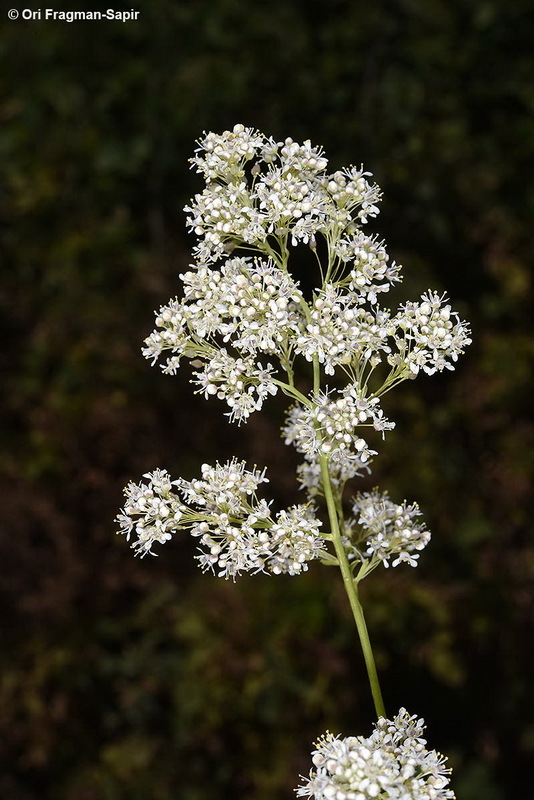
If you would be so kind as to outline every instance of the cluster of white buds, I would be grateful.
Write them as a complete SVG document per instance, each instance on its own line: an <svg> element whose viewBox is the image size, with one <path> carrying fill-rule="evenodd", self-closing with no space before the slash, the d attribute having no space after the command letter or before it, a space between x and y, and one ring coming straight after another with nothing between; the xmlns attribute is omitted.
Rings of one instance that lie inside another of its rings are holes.
<svg viewBox="0 0 534 800"><path fill-rule="evenodd" d="M236 257L225 262L219 270L201 266L180 276L184 286L184 292L187 302L184 308L191 332L203 338L220 334L224 342L231 342L233 347L242 352L253 354L260 352L276 354L289 335L299 331L300 319L298 308L302 295L297 285L289 275L276 267L271 260Z"/></svg>
<svg viewBox="0 0 534 800"><path fill-rule="evenodd" d="M168 349L172 353L162 365L165 372L174 374L183 355L193 359L195 382L206 397L213 396L226 400L231 410L228 414L232 420L245 421L252 412L259 410L267 396L276 394L278 388L272 379L274 368L271 363L259 360L262 354L274 354L282 359L290 349L292 337L298 333L302 325L299 304L302 296L295 282L270 261L247 258L235 258L227 261L219 271L203 266L189 271L182 276L185 298L182 302L174 300L160 309L156 317L157 328L145 341L144 355L154 363ZM226 343L233 349L234 353L228 351Z"/></svg>
<svg viewBox="0 0 534 800"><path fill-rule="evenodd" d="M351 533L347 547L351 559L378 559L387 568L391 562L393 567L405 562L415 567L421 550L429 543L431 536L424 523L415 520L422 515L417 504L407 505L406 500L401 506L391 501L387 492L381 492L376 488L371 492L359 492L353 501L352 508L355 519L348 521L347 528ZM361 549L360 540L366 544Z"/></svg>
<svg viewBox="0 0 534 800"><path fill-rule="evenodd" d="M319 531L321 524L311 505L299 505L279 512L273 519L269 503L256 497L258 486L267 481L264 471L247 470L245 463L234 459L223 465L202 465L200 479L171 481L167 471L159 470L145 475L149 483L129 484L125 490L127 501L117 520L120 530L129 540L132 533L138 535L132 546L141 557L150 552L153 544L167 542L179 529L190 529L191 534L200 539L200 554L197 558L203 570L210 569L222 577L234 577L243 572L269 571L274 574L286 573L295 575L307 570L309 561L320 557L323 543Z"/></svg>
<svg viewBox="0 0 534 800"><path fill-rule="evenodd" d="M314 766L305 782L296 790L298 796L313 798L317 800L454 800L455 796L449 785L451 769L445 767L446 759L435 751L427 749L424 734L424 721L408 714L404 708L394 719L379 718L370 737L352 736L343 738L327 733L318 740L311 757Z"/></svg>
<svg viewBox="0 0 534 800"><path fill-rule="evenodd" d="M269 506L263 503L258 507L253 508L251 504L254 500L258 486L269 481L265 476L265 470L259 471L255 469L251 471L246 468L245 462L238 462L235 458L222 465L217 463L214 467L204 463L201 468L201 478L188 481L181 478L176 483L188 503L198 506L208 514L214 512L223 512L231 516L240 516L245 512L253 512L261 517L269 517Z"/></svg>

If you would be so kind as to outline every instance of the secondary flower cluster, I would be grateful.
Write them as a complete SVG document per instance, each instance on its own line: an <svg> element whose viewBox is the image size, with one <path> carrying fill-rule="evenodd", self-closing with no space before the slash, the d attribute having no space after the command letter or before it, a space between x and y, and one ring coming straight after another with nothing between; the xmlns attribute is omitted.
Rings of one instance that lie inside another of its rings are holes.
<svg viewBox="0 0 534 800"><path fill-rule="evenodd" d="M183 518L187 511L181 500L173 490L173 484L167 471L159 469L142 477L148 478L148 483L129 483L124 490L126 501L124 507L116 518L119 528L119 533L126 535L127 541L134 534L138 538L131 544L136 553L144 557L150 551L154 543L164 543L172 538L172 534L184 527L186 523Z"/></svg>
<svg viewBox="0 0 534 800"><path fill-rule="evenodd" d="M374 237L368 236L361 231L357 231L352 237L339 239L333 246L334 252L342 263L349 263L350 271L344 281L350 290L359 294L363 300L368 300L371 304L376 302L378 293L387 292L393 285L401 280L400 273L401 267L394 262L389 263L389 258L384 243L379 241Z"/></svg>
<svg viewBox="0 0 534 800"><path fill-rule="evenodd" d="M288 138L283 142L277 142L259 132L239 124L222 134L209 133L202 139L192 163L206 180L206 187L186 209L190 228L201 240L196 250L197 257L204 261L215 260L231 251L236 243L244 242L264 252L269 252L268 238L273 235L287 239L290 234L293 245L299 241L313 244L316 234L331 235L337 240L344 234L351 236L360 224L378 213L379 188L367 182L368 173L353 167L328 175L326 171L328 162L320 148L313 147L308 140L301 145Z"/></svg>
<svg viewBox="0 0 534 800"><path fill-rule="evenodd" d="M430 291L422 295L422 303L407 302L395 317L397 328L404 332L404 336L396 334L395 339L401 359L406 359L411 371L416 375L420 368L429 375L444 369L454 370L453 364L471 341L468 337L470 331L467 323L460 321L457 314L451 311L451 305L445 302L445 295L439 296L436 292ZM398 356L389 358L389 363L394 364Z"/></svg>
<svg viewBox="0 0 534 800"><path fill-rule="evenodd" d="M307 321L303 321L302 330L296 341L296 351L311 362L315 354L324 366L325 374L333 375L337 366L350 364L363 358L368 359L373 367L381 363L381 352L391 353L389 338L397 334L396 326L389 313L375 305L370 311L361 307L362 297L351 291L345 291L328 282L316 295Z"/></svg>
<svg viewBox="0 0 534 800"><path fill-rule="evenodd" d="M358 475L376 453L356 431L359 426L371 427L383 433L393 428L395 424L385 418L377 397L369 398L354 384L350 384L341 391L327 391L311 397L310 405L296 404L289 411L282 429L286 444L292 444L305 456L306 462L298 469L303 487L308 489L311 495L320 493L321 481L318 459L321 454L329 458L331 477L341 484Z"/></svg>
<svg viewBox="0 0 534 800"><path fill-rule="evenodd" d="M195 382L206 397L213 395L225 400L231 408L230 419L246 420L252 412L261 408L266 396L275 394L278 388L272 379L274 369L271 363L259 360L262 355L277 355L280 360L290 350L292 337L299 331L300 313L297 307L303 296L294 281L271 261L247 258L229 259L218 271L202 265L180 276L183 283L185 300L174 299L160 309L156 317L157 328L145 341L144 355L154 363L168 349L172 353L163 366L164 372L175 373L183 355L193 359ZM227 350L226 343L231 345L233 352Z"/></svg>
<svg viewBox="0 0 534 800"><path fill-rule="evenodd" d="M405 709L400 709L399 714L392 720L379 718L370 737L354 736L340 738L328 733L318 740L312 758L315 769L297 790L297 795L322 800L454 800L455 796L449 785L450 769L444 766L446 759L435 751L426 749L426 741L423 737L424 721L408 714Z"/></svg>
<svg viewBox="0 0 534 800"><path fill-rule="evenodd" d="M146 474L147 482L138 484L131 483L125 488L126 504L118 517L119 531L129 540L132 534L138 536L132 545L137 554L143 556L150 552L153 544L168 541L177 530L187 529L200 540L200 554L197 558L203 570L210 569L222 578L234 577L243 572L269 571L275 574L285 573L296 575L308 569L307 561L320 557L322 542L319 532L321 524L310 505L297 505L272 517L269 504L255 495L260 484L267 481L263 472L247 470L245 463L234 460L213 467L204 463L201 470L201 478L189 481L182 479L172 481L165 469Z"/></svg>
<svg viewBox="0 0 534 800"><path fill-rule="evenodd" d="M352 533L351 542L348 546L350 557L358 560L378 558L387 568L392 558L392 567L405 562L415 567L421 550L429 543L431 535L423 522L417 523L416 518L422 515L417 504L407 505L406 501L401 505L395 504L390 500L387 492L381 492L376 488L371 492L359 492L353 502L352 509L355 519L348 521L347 527ZM360 536L356 541L352 540L359 525ZM363 551L358 547L360 539L365 543Z"/></svg>

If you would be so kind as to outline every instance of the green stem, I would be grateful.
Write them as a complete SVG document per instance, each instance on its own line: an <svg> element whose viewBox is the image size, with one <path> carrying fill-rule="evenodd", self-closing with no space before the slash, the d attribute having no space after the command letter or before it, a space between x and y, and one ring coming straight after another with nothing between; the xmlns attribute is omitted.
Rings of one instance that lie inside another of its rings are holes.
<svg viewBox="0 0 534 800"><path fill-rule="evenodd" d="M377 717L386 717L385 710L376 666L362 607L359 599L357 585L353 577L345 549L343 545L339 526L335 500L332 489L326 456L321 455L320 460L325 499L327 504L333 542L341 571L345 589L358 631Z"/></svg>
<svg viewBox="0 0 534 800"><path fill-rule="evenodd" d="M313 388L315 399L319 393L321 385L321 373L319 360L316 354L313 358Z"/></svg>

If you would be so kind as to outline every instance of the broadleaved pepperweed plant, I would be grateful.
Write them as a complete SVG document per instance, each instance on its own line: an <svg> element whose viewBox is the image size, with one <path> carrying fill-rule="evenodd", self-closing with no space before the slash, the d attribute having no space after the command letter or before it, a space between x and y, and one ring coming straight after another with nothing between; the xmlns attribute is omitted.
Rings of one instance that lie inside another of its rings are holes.
<svg viewBox="0 0 534 800"><path fill-rule="evenodd" d="M378 214L379 189L362 168L351 167L330 173L324 152L310 143L279 142L241 124L228 131L204 135L191 162L206 184L186 208L188 225L198 238L194 262L181 277L181 296L158 309L155 330L145 341L143 355L173 375L184 358L190 361L197 391L226 402L230 421L245 422L279 391L291 401L282 430L286 445L293 445L303 458L297 472L304 501L277 512L261 495L266 473L233 458L222 464L203 464L196 480L174 479L162 468L125 487L126 503L116 520L137 554L143 556L185 529L198 539L200 568L232 580L244 572L300 575L312 560L339 567L361 644L377 718L370 737L321 735L312 754L313 768L297 790L297 796L342 800L450 800L449 773L440 754L426 748L422 720L402 709L391 719L386 717L379 681L359 595L359 583L381 566L415 565L430 538L416 503L397 504L379 488L347 498L346 482L369 471L377 445L394 426L381 409L381 397L402 381L451 369L470 341L470 328L451 308L445 296L431 290L393 312L381 305L380 298L401 280L401 267L389 258L384 244L362 227ZM306 247L317 282L314 292L304 291L288 268L292 250ZM381 433L368 442L369 427Z"/></svg>

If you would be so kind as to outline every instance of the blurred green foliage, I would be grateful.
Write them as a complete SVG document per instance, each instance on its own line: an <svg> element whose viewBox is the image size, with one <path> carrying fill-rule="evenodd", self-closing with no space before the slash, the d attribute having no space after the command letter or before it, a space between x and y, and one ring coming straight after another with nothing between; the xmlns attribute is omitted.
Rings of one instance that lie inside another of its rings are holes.
<svg viewBox="0 0 534 800"><path fill-rule="evenodd" d="M529 0L376 0L372 5L344 0L257 3L152 0L131 23L3 22L1 126L2 366L5 422L2 428L2 645L0 653L1 800L199 800L206 797L286 798L309 767L310 743L327 728L344 733L367 733L372 715L360 654L335 571L315 568L301 578L246 578L229 585L198 573L191 541L168 545L160 558L135 561L112 527L124 483L159 465L189 478L203 461L235 455L270 468L271 489L281 503L295 502L294 462L278 439L280 403L240 429L221 423L223 408L192 395L185 372L172 380L152 369L139 355L140 342L152 329L153 309L176 291L175 276L189 260L182 205L200 185L186 164L203 129L221 130L241 120L275 136L324 144L333 166L363 161L385 191L378 229L406 271L399 301L431 286L449 291L454 304L473 324L474 343L455 373L417 381L388 398L389 415L398 420L372 475L397 500L418 500L435 538L416 573L402 567L371 580L364 594L390 712L403 705L428 719L430 744L451 756L460 800L496 800L529 795L534 744L531 644L532 640L534 423L531 416L534 358L532 331L533 267L534 10Z"/></svg>

